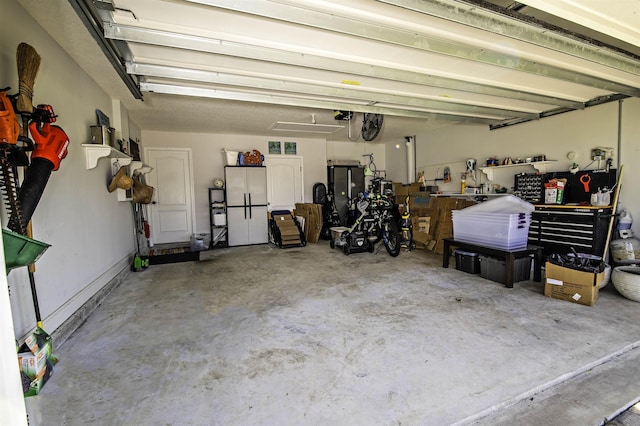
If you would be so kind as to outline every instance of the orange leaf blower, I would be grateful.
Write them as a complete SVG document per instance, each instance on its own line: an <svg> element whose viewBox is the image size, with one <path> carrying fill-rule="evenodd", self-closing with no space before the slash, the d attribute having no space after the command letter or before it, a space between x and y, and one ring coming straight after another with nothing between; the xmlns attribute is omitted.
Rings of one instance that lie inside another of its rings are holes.
<svg viewBox="0 0 640 426"><path fill-rule="evenodd" d="M60 163L66 156L68 152L69 138L61 127L50 124L56 122L56 117L50 105L38 105L32 116L29 129L35 145L31 157L31 163L25 173L23 182L18 192L23 223L28 223L31 218L48 182L51 172L59 169ZM19 225L10 220L9 226L12 230Z"/></svg>

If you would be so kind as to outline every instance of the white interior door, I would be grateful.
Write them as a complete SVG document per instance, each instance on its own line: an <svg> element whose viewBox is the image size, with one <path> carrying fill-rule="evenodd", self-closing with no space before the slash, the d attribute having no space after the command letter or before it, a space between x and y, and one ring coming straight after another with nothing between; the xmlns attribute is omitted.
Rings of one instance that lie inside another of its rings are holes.
<svg viewBox="0 0 640 426"><path fill-rule="evenodd" d="M189 241L193 232L195 218L192 168L191 149L151 148L145 148L145 161L153 170L146 175L147 183L154 187L153 201L150 207L150 221L152 238L155 244L182 242Z"/></svg>
<svg viewBox="0 0 640 426"><path fill-rule="evenodd" d="M267 168L267 191L268 211L279 210L293 210L296 203L304 203L303 184L303 166L302 157L296 156L265 156L265 164Z"/></svg>

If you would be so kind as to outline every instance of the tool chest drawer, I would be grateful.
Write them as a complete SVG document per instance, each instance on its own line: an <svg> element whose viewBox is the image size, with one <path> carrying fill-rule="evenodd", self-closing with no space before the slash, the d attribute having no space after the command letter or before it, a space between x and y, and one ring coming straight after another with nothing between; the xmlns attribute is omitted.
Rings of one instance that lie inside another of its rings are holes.
<svg viewBox="0 0 640 426"><path fill-rule="evenodd" d="M543 246L543 255L547 256L553 253L565 253L570 252L572 248L581 253L587 253L601 256L603 253L612 211L611 207L578 206L574 207L564 206L536 206L532 216L528 237L528 243Z"/></svg>

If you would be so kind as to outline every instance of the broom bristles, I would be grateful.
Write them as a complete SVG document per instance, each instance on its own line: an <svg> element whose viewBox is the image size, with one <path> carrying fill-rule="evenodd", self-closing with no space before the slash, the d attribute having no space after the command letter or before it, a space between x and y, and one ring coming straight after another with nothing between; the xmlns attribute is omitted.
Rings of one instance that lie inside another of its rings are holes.
<svg viewBox="0 0 640 426"><path fill-rule="evenodd" d="M20 43L17 50L17 63L19 82L19 91L16 103L16 109L18 113L33 113L33 102L32 104L34 82L39 70L41 59L39 55L33 47L26 43Z"/></svg>

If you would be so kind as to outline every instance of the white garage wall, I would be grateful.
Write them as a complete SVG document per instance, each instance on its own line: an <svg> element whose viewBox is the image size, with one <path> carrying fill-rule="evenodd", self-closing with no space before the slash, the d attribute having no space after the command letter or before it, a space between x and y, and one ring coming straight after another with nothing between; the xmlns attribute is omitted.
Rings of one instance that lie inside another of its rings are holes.
<svg viewBox="0 0 640 426"><path fill-rule="evenodd" d="M99 108L112 118L112 101L38 25L15 1L3 2L0 19L0 87L12 86L11 94L17 91L16 49L20 42L27 42L35 48L42 59L34 90L34 104L43 103L51 104L58 115L57 124L65 130L70 140L69 153L58 171L53 172L32 219L34 238L52 245L36 264L35 276L45 329L53 331L109 280L128 266L130 254L134 251L133 224L131 204L117 201L115 193L108 193L106 187L110 177L110 163L102 158L95 169L86 170L84 149L80 145L89 141L90 126L96 123L95 109ZM14 326L19 339L35 326L35 319L26 268L13 270L8 277ZM3 213L2 224L6 228L7 218ZM129 130L135 130L134 124Z"/></svg>
<svg viewBox="0 0 640 426"><path fill-rule="evenodd" d="M484 165L488 157L495 156L501 159L507 156L524 158L544 154L549 159L558 161L548 166L548 171L566 171L573 162L566 157L571 150L577 154L576 162L583 168L589 166L591 149L600 146L618 148L618 119L619 104L615 102L492 131L487 126L475 125L456 125L426 132L417 136L417 170L425 172L426 179L442 178L444 166L451 166L452 180L450 184L437 183L442 191L460 192L460 175L466 170L466 158L476 158L479 165ZM640 125L637 118L640 114L640 99L632 98L622 101L622 147L620 151L614 150L614 166L619 158L625 168L620 201L637 219L634 223L634 232L640 231L640 200L635 196L636 184L640 178L640 170L637 166L640 156L638 145L640 138ZM514 174L521 172L529 173L535 171L530 165L516 168L495 169L493 183L512 188L514 184ZM478 182L487 182L487 176L477 171ZM587 168L596 169L595 162Z"/></svg>
<svg viewBox="0 0 640 426"><path fill-rule="evenodd" d="M224 178L224 156L221 149L226 149L238 151L258 150L263 154L268 154L268 141L273 140L296 142L297 155L303 157L304 179L304 196L305 202L313 202L312 187L315 182L326 182L326 143L324 139L281 138L241 135L217 134L202 134L194 133L190 134L166 132L148 131L142 130L142 139L145 147L187 147L192 149L194 163L193 167L196 217L195 232L200 233L209 233L208 190L215 178Z"/></svg>

